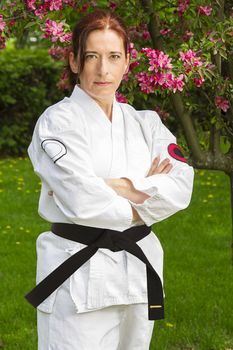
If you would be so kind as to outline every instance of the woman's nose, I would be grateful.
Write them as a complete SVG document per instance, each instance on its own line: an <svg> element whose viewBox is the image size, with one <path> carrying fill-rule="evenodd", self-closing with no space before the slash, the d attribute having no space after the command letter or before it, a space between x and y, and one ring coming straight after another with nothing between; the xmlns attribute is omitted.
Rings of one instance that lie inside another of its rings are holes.
<svg viewBox="0 0 233 350"><path fill-rule="evenodd" d="M101 58L103 59L100 59L98 67L98 70L99 74L104 76L109 73L109 67L107 59Z"/></svg>

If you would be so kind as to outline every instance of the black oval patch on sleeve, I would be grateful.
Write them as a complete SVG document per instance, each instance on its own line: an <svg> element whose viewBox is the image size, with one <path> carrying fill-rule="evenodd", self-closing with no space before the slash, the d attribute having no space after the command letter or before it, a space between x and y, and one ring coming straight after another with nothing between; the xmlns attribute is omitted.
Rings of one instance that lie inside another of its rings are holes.
<svg viewBox="0 0 233 350"><path fill-rule="evenodd" d="M173 143L172 143L168 145L168 151L169 155L175 159L183 162L187 162L187 161L184 156L181 149L177 144Z"/></svg>
<svg viewBox="0 0 233 350"><path fill-rule="evenodd" d="M41 146L42 148L47 154L54 162L55 163L66 154L67 154L67 150L65 144L60 141L56 139L46 139L42 141Z"/></svg>

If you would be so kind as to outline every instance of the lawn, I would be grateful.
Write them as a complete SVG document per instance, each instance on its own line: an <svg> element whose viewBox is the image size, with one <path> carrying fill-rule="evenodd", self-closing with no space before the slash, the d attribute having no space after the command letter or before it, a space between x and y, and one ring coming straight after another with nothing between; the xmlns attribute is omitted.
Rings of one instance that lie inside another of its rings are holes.
<svg viewBox="0 0 233 350"><path fill-rule="evenodd" d="M233 350L233 322L232 318L233 306L233 269L231 263L231 229L229 183L228 177L219 172L197 171L192 202L189 208L160 223L156 224L153 228L163 245L165 257L164 273L166 298L165 307L166 319L155 322L153 337L150 350ZM24 299L24 295L35 285L36 256L35 245L36 236L50 228L50 224L44 221L37 213L40 185L40 179L33 173L31 164L28 158L9 159L0 160L0 235L1 239L0 256L0 349L9 350L37 350L36 310Z"/></svg>

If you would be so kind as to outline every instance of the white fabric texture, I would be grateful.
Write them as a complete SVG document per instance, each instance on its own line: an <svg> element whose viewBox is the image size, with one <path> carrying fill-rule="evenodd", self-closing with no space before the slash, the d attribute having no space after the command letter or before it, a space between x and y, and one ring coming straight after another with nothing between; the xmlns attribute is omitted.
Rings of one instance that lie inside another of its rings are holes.
<svg viewBox="0 0 233 350"><path fill-rule="evenodd" d="M163 124L156 112L148 110L138 111L128 104L118 103L114 98L113 105L112 123L98 104L84 91L77 84L70 97L67 97L46 109L38 119L28 151L35 172L40 178L42 183L38 211L39 215L49 222L64 222L123 231L135 225L145 224L149 226L170 216L189 205L193 186L193 168L186 163L177 160L168 154L167 145L177 142L175 138ZM85 313L113 305L147 303L146 265L134 256L124 251L114 252L107 249L99 249L97 253L68 279L70 295L74 303L76 313ZM37 261L36 283L38 283L72 254L86 246L60 237L49 231L40 233L36 241ZM104 182L104 178L119 178L126 177L132 181L135 188L151 196L141 204L134 203L120 196ZM163 282L163 250L157 237L152 230L149 235L137 242L158 274ZM162 174L146 177L153 159L159 154L162 161L166 157L171 159L173 167L169 174ZM48 313L52 312L56 296L57 290L38 306L38 310ZM137 210L142 220L132 222L132 206ZM47 194L52 190L53 196Z"/></svg>
<svg viewBox="0 0 233 350"><path fill-rule="evenodd" d="M37 309L38 350L148 350L153 332L154 321L148 320L148 309L146 303L123 305L115 305L87 313L76 314L72 299L70 297L68 279L58 288L52 313L46 313Z"/></svg>

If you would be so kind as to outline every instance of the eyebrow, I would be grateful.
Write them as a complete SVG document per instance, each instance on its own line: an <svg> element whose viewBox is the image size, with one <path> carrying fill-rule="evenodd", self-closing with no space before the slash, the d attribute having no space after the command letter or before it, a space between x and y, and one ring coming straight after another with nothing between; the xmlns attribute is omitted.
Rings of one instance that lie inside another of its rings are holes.
<svg viewBox="0 0 233 350"><path fill-rule="evenodd" d="M85 51L85 55L87 53L93 53L98 54L98 52L94 51ZM112 51L109 53L113 54L117 54L115 53L122 54L122 52L116 51Z"/></svg>

